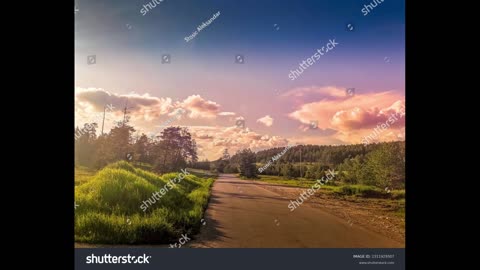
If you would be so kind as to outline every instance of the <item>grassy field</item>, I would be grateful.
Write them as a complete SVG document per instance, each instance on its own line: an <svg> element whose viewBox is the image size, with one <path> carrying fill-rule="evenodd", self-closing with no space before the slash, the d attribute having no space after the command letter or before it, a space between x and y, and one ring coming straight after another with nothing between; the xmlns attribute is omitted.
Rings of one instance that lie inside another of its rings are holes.
<svg viewBox="0 0 480 270"><path fill-rule="evenodd" d="M75 169L75 201L77 205L75 212L75 241L79 242L103 244L153 244L170 243L177 240L183 234L193 235L198 231L210 194L210 188L213 182L213 178L200 178L193 173L188 175L167 192L144 212L140 207L141 203L152 197L152 193L156 192L165 187L168 182L179 175L179 173L171 173L159 175L137 168L126 162L122 161L110 165L97 172L79 167Z"/></svg>
<svg viewBox="0 0 480 270"><path fill-rule="evenodd" d="M360 185L349 185L341 183L336 182L334 183L328 183L322 186L318 191L337 195L346 196L352 196L368 198L402 199L406 198L405 197L405 190L393 190L388 192L377 187L372 186ZM315 180L306 179L302 178L294 179L285 179L280 176L260 175L260 181L297 187L304 188L311 188L315 184Z"/></svg>

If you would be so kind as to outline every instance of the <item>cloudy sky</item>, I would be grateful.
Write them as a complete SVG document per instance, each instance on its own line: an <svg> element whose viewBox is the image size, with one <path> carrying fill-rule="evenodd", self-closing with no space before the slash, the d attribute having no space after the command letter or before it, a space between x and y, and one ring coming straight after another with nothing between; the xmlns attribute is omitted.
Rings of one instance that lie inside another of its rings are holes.
<svg viewBox="0 0 480 270"><path fill-rule="evenodd" d="M398 112L404 105L405 87L405 25L403 0L386 0L364 16L361 10L368 1L348 0L304 0L300 1L274 0L203 0L164 0L158 4L145 0L77 0L75 20L75 94L76 124L80 126L99 118L105 104L113 104L114 111L107 113L106 130L123 117L122 110L127 99L132 124L137 130L150 136L159 133L167 125L187 126L198 143L200 157L211 159L219 158L225 147L232 153L246 147L256 150L293 144L344 144L361 143L363 136L369 135L378 124L385 123L392 113ZM331 40L335 39L338 45L323 56L293 81L288 76L291 71ZM404 119L400 119L378 136L379 141L404 140ZM191 35L197 26L211 18L218 10L221 14L187 43L184 38ZM155 6L143 15L141 9L149 2ZM171 56L170 64L161 64L164 53ZM96 55L96 64L87 64L88 55ZM244 64L235 63L235 55L244 55ZM355 96L346 95L346 88L355 88ZM237 127L238 120L244 120L245 128ZM353 31L346 30L349 23L353 25ZM318 128L312 128L312 122L317 124Z"/></svg>

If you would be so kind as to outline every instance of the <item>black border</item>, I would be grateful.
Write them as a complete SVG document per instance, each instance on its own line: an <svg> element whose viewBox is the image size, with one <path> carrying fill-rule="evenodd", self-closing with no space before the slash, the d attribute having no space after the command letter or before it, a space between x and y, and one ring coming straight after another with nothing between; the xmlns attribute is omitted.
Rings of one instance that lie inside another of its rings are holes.
<svg viewBox="0 0 480 270"><path fill-rule="evenodd" d="M50 267L69 269L74 265L73 209L74 186L73 175L74 161L73 144L74 112L74 14L71 10L75 1L38 2L32 6L25 16L33 18L33 25L21 26L17 34L23 36L26 40L14 42L29 44L36 49L31 56L27 48L19 48L18 56L23 57L19 70L20 77L16 80L16 84L31 83L20 90L27 91L31 103L27 110L33 114L34 120L19 124L26 129L24 134L26 147L37 146L38 150L26 149L22 156L22 172L26 171L32 174L24 179L15 179L23 189L31 192L31 197L24 201L25 205L16 207L16 211L31 212L24 224L15 224L21 231L17 233L27 237L21 242L24 248L36 250L34 252L24 251L23 263L46 264ZM430 79L447 79L443 78L427 78L425 73L434 73L433 69L442 55L427 54L435 47L431 41L433 17L425 21L425 15L434 16L429 8L421 9L418 2L406 1L406 149L407 178L406 205L406 268L418 268L418 259L428 261L429 266L437 260L442 262L444 258L421 256L432 253L431 249L442 239L444 235L429 235L433 223L424 221L429 218L435 219L435 211L445 211L445 209L435 209L429 199L422 199L433 192L431 188L432 174L428 178L422 177L422 172L443 168L442 163L435 167L425 164L425 160L432 159L432 154L439 145L431 139L432 134L442 127L441 120L421 109L433 102L432 93L441 83L434 84ZM312 260L312 267L319 267L318 262ZM24 100L25 96L20 96L18 100ZM239 259L242 251L238 250ZM418 24L423 20L424 24Z"/></svg>

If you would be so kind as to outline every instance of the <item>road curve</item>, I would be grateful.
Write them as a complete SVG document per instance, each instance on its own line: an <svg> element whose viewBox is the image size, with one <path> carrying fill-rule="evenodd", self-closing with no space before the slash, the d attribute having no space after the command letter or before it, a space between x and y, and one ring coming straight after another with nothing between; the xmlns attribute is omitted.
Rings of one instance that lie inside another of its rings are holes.
<svg viewBox="0 0 480 270"><path fill-rule="evenodd" d="M326 212L319 208L314 208L305 203L293 211L288 208L289 200L277 194L262 187L265 183L258 183L258 181L242 180L232 175L223 174L215 182L212 188L212 194L205 217L206 222L196 240L190 242L189 247L218 248L387 248L404 247L402 244L377 233L371 231L357 225L350 226L347 221Z"/></svg>

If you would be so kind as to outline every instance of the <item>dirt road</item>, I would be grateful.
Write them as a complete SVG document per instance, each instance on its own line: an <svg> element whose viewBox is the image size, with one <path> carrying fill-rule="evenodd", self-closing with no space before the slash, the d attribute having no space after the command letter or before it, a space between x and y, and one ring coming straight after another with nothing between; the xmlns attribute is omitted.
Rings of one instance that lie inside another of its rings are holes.
<svg viewBox="0 0 480 270"><path fill-rule="evenodd" d="M206 224L197 238L188 245L192 247L261 248L285 248L289 247L302 248L358 248L362 247L373 248L383 248L404 247L403 244L358 225L353 225L346 220L338 217L316 207L312 207L305 203L293 211L287 207L290 200L275 192L265 189L266 183L259 183L258 181L242 180L232 175L221 175L213 185L211 199L206 214Z"/></svg>

